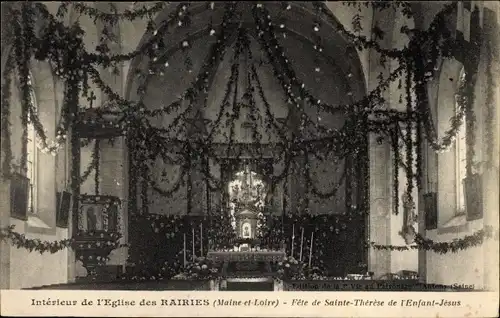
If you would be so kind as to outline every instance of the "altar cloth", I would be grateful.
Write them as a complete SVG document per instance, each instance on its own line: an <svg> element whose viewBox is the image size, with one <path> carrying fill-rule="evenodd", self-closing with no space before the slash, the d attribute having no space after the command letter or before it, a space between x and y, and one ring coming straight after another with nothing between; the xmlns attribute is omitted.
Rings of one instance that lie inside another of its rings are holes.
<svg viewBox="0 0 500 318"><path fill-rule="evenodd" d="M225 279L225 280L230 283L237 282L235 283L242 282L251 283L274 282L274 279L269 277L229 277Z"/></svg>
<svg viewBox="0 0 500 318"><path fill-rule="evenodd" d="M281 251L209 251L206 258L214 262L248 262L246 261L255 262L278 262L283 260L286 256L285 252Z"/></svg>

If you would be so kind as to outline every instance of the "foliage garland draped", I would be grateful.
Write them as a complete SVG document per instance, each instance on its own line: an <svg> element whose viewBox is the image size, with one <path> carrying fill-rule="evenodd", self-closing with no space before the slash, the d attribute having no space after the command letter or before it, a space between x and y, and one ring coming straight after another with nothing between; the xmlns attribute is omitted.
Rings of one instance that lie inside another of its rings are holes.
<svg viewBox="0 0 500 318"><path fill-rule="evenodd" d="M52 254L56 253L67 248L71 248L73 249L78 248L81 243L77 239L82 235L87 235L90 233L85 233L81 231L75 234L72 238L55 241L43 241L39 239L33 239L27 238L25 234L20 234L14 230L15 226L13 225L0 229L0 241L7 241L18 248L23 248L29 250L30 252L35 251L39 252L41 254L48 252ZM128 246L125 244L121 244L119 241L122 236L118 233L110 233L108 239L102 242L112 250L118 248ZM101 235L96 233L92 235Z"/></svg>
<svg viewBox="0 0 500 318"><path fill-rule="evenodd" d="M55 17L41 4L27 2L12 10L14 37L14 61L2 74L6 79L2 92L2 132L4 159L2 166L4 176L9 176L12 157L9 142L9 74L16 68L19 74L23 127L29 121L33 123L43 149L54 153L66 138L66 134L77 113L70 111L70 100L81 88L83 96L91 101L90 82L94 84L106 94L110 104L119 110L114 112L124 134L132 138L147 162L158 157L173 159L165 150L173 146L177 149L176 163L182 163L182 170L178 179L170 190L161 189L147 174L145 179L155 191L165 196L171 196L176 192L195 169L200 169L212 189L221 189L221 181L212 175L207 165L193 166L188 163L210 158L219 164L220 160L216 154L213 138L224 115L229 114L228 123L231 127L227 154L233 152L234 125L240 114L242 105L237 102L239 62L234 63L219 114L208 135L200 140L180 139L177 127L191 115L203 92L207 91L208 80L226 50L233 31L238 32L236 44L237 56L246 49L250 68L245 96L249 102L253 121L262 115L256 110L252 82L256 83L257 93L264 104L267 128L277 131L281 141L276 144L277 159L285 162L285 169L278 175L271 176L271 185L286 179L293 159L305 155L307 192L322 198L334 196L339 186L335 185L331 191L322 192L312 182L309 174L308 155L326 158L332 153L343 159L352 151L360 151L359 142L365 139L367 131L392 137L395 172L402 163L399 156L400 123L406 126L405 148L406 152L407 194L411 197L415 179L420 189L421 155L417 150L417 157L413 158L413 149L420 149L422 133L434 149L441 150L450 145L465 117L469 126L467 131L475 131L472 108L474 72L466 72L466 79L459 93L460 112L452 120L452 126L442 141L438 141L425 97L425 85L433 77L426 74L435 70L440 57L451 58L450 48L457 45L445 26L445 17L453 11L454 4L447 5L436 16L427 31L420 31L403 28L402 32L410 35L410 45L402 49L385 50L375 41L360 35L357 27L353 33L338 25L337 31L348 37L358 50L373 49L381 55L381 63L389 59L396 60L401 64L385 78L381 76L377 87L362 99L349 105L329 105L316 98L298 77L278 39L274 21L265 5L258 3L251 9L257 31L257 38L270 62L290 105L295 106L299 113L301 129L311 124L326 136L307 141L301 133L293 133L290 139L271 112L262 87L249 45L248 35L237 24L237 2L225 3L221 28L217 31L210 26L206 32L211 36L217 33L217 39L195 81L177 100L156 110L148 110L141 97L138 102L127 101L107 85L98 72L97 67L115 69L119 63L143 56L149 57L147 75L140 71L136 74L142 83L138 89L139 96L144 96L148 76L160 72L162 66L168 66L168 61L159 61L157 57L165 47L162 35L175 26L184 27L190 24L189 3L179 3L165 23L157 27L151 18L167 6L163 2L147 7L121 12L105 13L79 2L70 5L81 14L114 26L121 20L148 19L147 30L149 38L134 51L112 55L104 43L96 53L87 52L83 43L84 30L76 23L68 27L58 20L67 13L70 2L63 2ZM51 64L56 74L68 82L63 109L55 143L49 142L31 101L29 78L31 57ZM406 113L376 109L385 103L383 92L396 80L402 76L406 76ZM332 130L309 118L302 109L303 103L334 115L341 112L353 119L340 130ZM153 127L150 118L168 115L181 108L186 100L189 105L176 117L168 128ZM72 186L76 187L95 170L97 181L99 155L97 145L91 163L79 180L73 180ZM320 29L322 17L332 15L323 2L314 2L317 17L313 25L314 32ZM35 19L40 16L46 23L41 33L35 33ZM395 214L398 206L398 173L394 177ZM384 10L393 6L370 1L374 9ZM474 155L472 146L466 163L470 173ZM253 144L261 144L259 133L255 129L252 133ZM192 44L185 40L178 44L187 52ZM322 38L317 36L314 47L320 53ZM467 140L470 146L474 145L476 137L472 134ZM410 13L407 4L399 3L406 15ZM416 127L416 140L413 141L412 126ZM213 10L216 4L210 1L206 6ZM283 10L288 10L290 5L283 1ZM284 29L285 21L280 20L279 29ZM367 117L376 119L367 124ZM234 95L230 106L231 88ZM23 158L20 166L26 166ZM189 64L187 53L185 63ZM416 102L412 97L415 91Z"/></svg>

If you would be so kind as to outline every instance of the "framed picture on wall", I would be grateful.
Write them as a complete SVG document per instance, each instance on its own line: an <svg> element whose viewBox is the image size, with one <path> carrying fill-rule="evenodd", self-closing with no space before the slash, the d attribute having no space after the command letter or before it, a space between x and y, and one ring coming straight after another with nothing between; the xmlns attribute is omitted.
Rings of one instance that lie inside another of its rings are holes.
<svg viewBox="0 0 500 318"><path fill-rule="evenodd" d="M120 201L119 198L113 196L91 195L80 195L80 205L78 217L78 229L83 231L94 232L104 231L105 232L114 232L118 231L118 221Z"/></svg>
<svg viewBox="0 0 500 318"><path fill-rule="evenodd" d="M466 178L463 183L465 195L466 210L467 218L470 221L480 219L483 217L482 188L481 178L479 174L473 174Z"/></svg>
<svg viewBox="0 0 500 318"><path fill-rule="evenodd" d="M437 229L437 193L433 192L430 192L423 195L424 204L425 220L425 225L427 230Z"/></svg>
<svg viewBox="0 0 500 318"><path fill-rule="evenodd" d="M57 192L56 195L56 223L58 227L68 228L68 218L71 205L71 193L70 193L66 191L61 191L63 192Z"/></svg>
<svg viewBox="0 0 500 318"><path fill-rule="evenodd" d="M27 219L28 205L29 197L28 199L30 180L25 176L17 173L13 173L11 178L10 191L10 215L15 218L25 220Z"/></svg>

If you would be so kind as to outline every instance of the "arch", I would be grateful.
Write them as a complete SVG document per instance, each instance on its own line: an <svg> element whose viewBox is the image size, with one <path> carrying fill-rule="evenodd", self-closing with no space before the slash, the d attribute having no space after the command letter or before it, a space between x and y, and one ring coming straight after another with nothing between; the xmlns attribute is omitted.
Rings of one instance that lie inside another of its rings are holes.
<svg viewBox="0 0 500 318"><path fill-rule="evenodd" d="M464 69L464 65L456 59L447 59L441 61L438 80L438 93L434 105L435 117L437 121L437 126L438 136L442 138L442 134L449 128L449 119L453 116L455 107L455 97L462 73ZM438 124L442 122L442 126Z"/></svg>
<svg viewBox="0 0 500 318"><path fill-rule="evenodd" d="M322 37L329 40L325 42L324 55L334 60L339 67L341 67L345 74L350 73L354 75L350 82L356 84L363 83L362 88L354 87L354 91L357 91L360 96L364 96L366 89L365 73L358 53L349 42L345 39L335 30L336 26L341 24L334 14L323 14L322 19L326 26L322 31ZM203 19L203 15L214 11L214 17L220 17L220 9L210 10L203 2L190 7L193 22L188 29L182 28L170 33L168 38L164 39L167 44L165 52L171 55L181 41L190 39L195 34L199 33L206 28L208 19ZM301 3L291 3L291 10L288 10L285 14L287 21L285 30L310 41L312 47L313 43L309 36L304 34L304 21L313 21L314 15L311 4ZM133 87L137 87L136 78L136 70L144 70L147 60L140 57L133 60L128 71L125 87L125 97L130 100L136 99ZM155 19L155 25L160 25L165 22L175 9L174 5L167 5L166 9L159 13ZM270 2L265 6L274 15L280 9L279 4ZM145 43L151 38L151 34L143 34L139 42L137 47L141 47ZM219 25L215 21L212 25ZM245 18L249 21L249 16Z"/></svg>
<svg viewBox="0 0 500 318"><path fill-rule="evenodd" d="M39 61L33 58L30 62L30 73L34 83L33 88L37 99L37 103L40 105L39 109L43 109L43 113L52 112L50 106L55 106L55 111L56 117L60 110L60 103L63 101L62 96L58 96L61 90L59 87L57 77L54 73L50 63L43 61ZM3 70L12 52L13 46L11 34L11 37L2 38L1 65ZM43 19L36 19L35 26L35 31L39 32L44 23ZM45 7L45 9L50 9L42 2L38 4ZM8 11L3 8L2 15L7 14L3 11ZM59 123L55 122L54 127ZM49 129L49 136L51 136L50 131ZM11 4L15 6L19 4ZM6 26L9 28L10 24Z"/></svg>
<svg viewBox="0 0 500 318"><path fill-rule="evenodd" d="M441 63L436 99L431 110L434 116L435 120L434 124L437 131L439 141L450 128L450 119L456 115L456 95L460 80L460 76L464 67L462 63L455 59L446 59ZM438 226L442 226L453 218L457 214L460 194L457 181L458 169L456 148L456 144L452 143L450 149L437 155L437 171L438 177L436 181L438 206Z"/></svg>
<svg viewBox="0 0 500 318"><path fill-rule="evenodd" d="M351 100L358 100L365 96L366 92L365 76L358 52L336 30L336 26L340 24L333 14L322 16L324 27L320 28L324 33L324 49L321 55L327 59L331 65L335 64L339 69L340 76L346 81L346 93L349 89L353 92ZM157 59L158 64L174 55L181 50L179 43L186 40L191 43L202 36L207 27L207 13L220 18L221 10L214 12L207 10L205 4L193 4L190 8L192 23L187 29L176 29L164 37L164 41L167 45L163 51L163 56ZM314 43L305 30L305 26L312 31L312 24L314 20L313 7L309 4L293 3L287 17L287 21L284 28L289 36L310 46L312 52ZM133 60L128 71L125 97L129 100L137 100L136 88L140 85L145 85L137 78L136 71L143 71L147 64L147 58L140 57ZM174 10L174 6L169 5L163 12L159 13L155 20L156 25L160 25ZM253 31L253 19L246 17L242 25ZM265 5L274 15L279 9L279 4ZM143 34L139 46L145 43L150 38L151 34ZM134 197L135 189L129 184L130 189L129 196ZM363 196L365 191L360 191L359 197ZM214 21L213 25L215 26L221 21ZM150 81L152 77L147 76L145 80ZM339 193L347 190L342 188ZM194 79L195 74L191 74L192 78ZM353 76L347 76L350 72ZM132 177L133 171L129 171ZM315 71L311 67L311 72ZM362 160L365 165L366 160ZM180 76L174 73L174 76ZM132 181L133 177L128 180ZM129 157L129 161L133 159Z"/></svg>

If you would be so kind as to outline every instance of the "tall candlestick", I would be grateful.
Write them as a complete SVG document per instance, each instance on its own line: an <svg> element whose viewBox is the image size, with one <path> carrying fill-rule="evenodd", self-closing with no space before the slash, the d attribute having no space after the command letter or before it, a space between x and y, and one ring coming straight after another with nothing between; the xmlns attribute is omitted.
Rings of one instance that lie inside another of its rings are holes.
<svg viewBox="0 0 500 318"><path fill-rule="evenodd" d="M300 253L300 256L299 261L302 261L303 247L304 232L304 228L302 228L301 235Z"/></svg>
<svg viewBox="0 0 500 318"><path fill-rule="evenodd" d="M195 231L193 226L192 231L192 256L194 262L195 256Z"/></svg>
<svg viewBox="0 0 500 318"><path fill-rule="evenodd" d="M183 248L183 254L184 268L186 265L186 235L184 232L183 237L184 241Z"/></svg>
<svg viewBox="0 0 500 318"><path fill-rule="evenodd" d="M311 235L310 249L309 254L309 268L311 268L312 261L312 257L313 245L314 232L312 232Z"/></svg>
<svg viewBox="0 0 500 318"><path fill-rule="evenodd" d="M295 236L294 225L293 223L292 232L292 238L291 251L291 255L293 258L294 252L294 238Z"/></svg>
<svg viewBox="0 0 500 318"><path fill-rule="evenodd" d="M200 252L201 256L205 255L203 253L203 223L200 223Z"/></svg>

